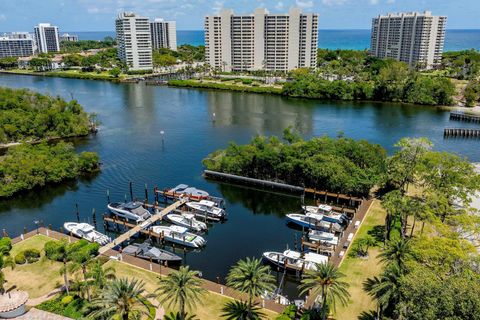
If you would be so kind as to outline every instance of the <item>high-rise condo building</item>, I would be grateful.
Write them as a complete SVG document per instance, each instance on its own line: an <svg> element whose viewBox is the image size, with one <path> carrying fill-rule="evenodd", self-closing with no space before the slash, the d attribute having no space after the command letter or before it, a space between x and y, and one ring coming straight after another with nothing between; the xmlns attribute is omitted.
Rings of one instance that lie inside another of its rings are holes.
<svg viewBox="0 0 480 320"><path fill-rule="evenodd" d="M130 70L150 70L153 68L152 61L152 47L151 40L150 25L148 17L142 17L130 12L125 12L119 14L116 20L116 34L118 46L118 55L119 59L126 63Z"/></svg>
<svg viewBox="0 0 480 320"><path fill-rule="evenodd" d="M34 28L35 39L38 50L39 53L58 52L60 51L60 43L59 38L58 27L52 25L48 23L41 23Z"/></svg>
<svg viewBox="0 0 480 320"><path fill-rule="evenodd" d="M258 70L287 71L301 67L312 68L316 67L318 34L318 15L313 13L303 14L296 8L291 8L288 14L269 14L266 9L256 9L253 15L234 15L233 10L224 10L218 15L206 16L205 21L205 49L206 61L210 66L226 71L241 71Z"/></svg>
<svg viewBox="0 0 480 320"><path fill-rule="evenodd" d="M27 57L33 55L34 51L34 41L32 37L29 33L25 32L16 32L18 33L5 34L2 36L0 36L0 58L11 57Z"/></svg>
<svg viewBox="0 0 480 320"><path fill-rule="evenodd" d="M168 48L175 51L177 50L176 21L166 21L157 18L152 22L150 22L150 27L152 47L154 50L162 48Z"/></svg>
<svg viewBox="0 0 480 320"><path fill-rule="evenodd" d="M431 12L427 11L423 13L416 12L381 15L373 19L372 23L371 38L371 54L376 57L383 58L392 58L406 63L413 67L428 68L434 67L441 61L445 38L445 30L447 17L443 16L432 16Z"/></svg>

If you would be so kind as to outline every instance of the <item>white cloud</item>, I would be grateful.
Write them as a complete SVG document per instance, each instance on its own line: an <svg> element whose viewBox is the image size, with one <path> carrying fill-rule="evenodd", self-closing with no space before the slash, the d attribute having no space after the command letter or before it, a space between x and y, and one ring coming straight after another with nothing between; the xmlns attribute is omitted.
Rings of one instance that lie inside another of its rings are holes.
<svg viewBox="0 0 480 320"><path fill-rule="evenodd" d="M310 8L314 6L314 4L312 0L296 0L296 5L301 8Z"/></svg>
<svg viewBox="0 0 480 320"><path fill-rule="evenodd" d="M0 14L0 21L4 21L8 19L7 18L5 14Z"/></svg>
<svg viewBox="0 0 480 320"><path fill-rule="evenodd" d="M323 4L328 6L341 5L345 4L348 1L346 0L322 0L322 2Z"/></svg>

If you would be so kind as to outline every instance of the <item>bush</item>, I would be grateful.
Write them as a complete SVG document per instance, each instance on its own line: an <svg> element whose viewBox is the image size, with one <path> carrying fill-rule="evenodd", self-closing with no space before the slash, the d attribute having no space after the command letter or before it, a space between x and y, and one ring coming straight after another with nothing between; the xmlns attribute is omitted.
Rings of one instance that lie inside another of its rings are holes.
<svg viewBox="0 0 480 320"><path fill-rule="evenodd" d="M53 240L45 243L44 248L45 254L48 259L56 261L62 261L63 257L62 252L66 251L66 242L64 241L59 241Z"/></svg>
<svg viewBox="0 0 480 320"><path fill-rule="evenodd" d="M40 251L36 249L27 249L23 251L23 252L27 262L29 263L33 263L38 261L40 257Z"/></svg>
<svg viewBox="0 0 480 320"><path fill-rule="evenodd" d="M11 239L7 237L2 237L4 238L0 238L0 255L8 255L10 251L12 248Z"/></svg>
<svg viewBox="0 0 480 320"><path fill-rule="evenodd" d="M64 296L61 300L61 303L65 306L71 303L73 300L74 299L73 296L69 295Z"/></svg>
<svg viewBox="0 0 480 320"><path fill-rule="evenodd" d="M275 319L278 320L294 320L297 312L297 307L293 304L288 306L282 311L282 313Z"/></svg>
<svg viewBox="0 0 480 320"><path fill-rule="evenodd" d="M194 88L214 89L221 90L237 91L242 92L258 93L281 94L283 90L278 88L272 87L260 87L237 85L233 84L215 83L204 82L192 80L170 80L167 85L179 87Z"/></svg>
<svg viewBox="0 0 480 320"><path fill-rule="evenodd" d="M26 258L23 250L22 252L20 252L16 255L14 259L16 264L22 265L26 263Z"/></svg>

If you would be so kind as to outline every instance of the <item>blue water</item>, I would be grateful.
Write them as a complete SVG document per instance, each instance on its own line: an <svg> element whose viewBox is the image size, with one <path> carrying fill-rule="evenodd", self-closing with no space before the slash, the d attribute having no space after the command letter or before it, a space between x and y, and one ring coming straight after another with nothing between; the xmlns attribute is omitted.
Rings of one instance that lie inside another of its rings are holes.
<svg viewBox="0 0 480 320"><path fill-rule="evenodd" d="M370 44L370 30L365 29L359 30L319 30L319 48L334 49L352 49L361 50L369 48ZM447 30L446 34L445 51L455 51L474 48L480 51L480 29L473 30ZM177 30L177 40L178 44L204 45L204 32L201 30ZM100 40L107 36L115 36L114 31L103 31L99 32L69 32L78 35L81 40Z"/></svg>

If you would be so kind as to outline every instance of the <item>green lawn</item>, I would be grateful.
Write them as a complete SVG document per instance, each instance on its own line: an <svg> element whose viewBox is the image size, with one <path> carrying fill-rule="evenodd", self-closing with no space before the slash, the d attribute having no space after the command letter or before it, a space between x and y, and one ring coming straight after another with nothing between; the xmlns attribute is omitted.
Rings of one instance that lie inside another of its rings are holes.
<svg viewBox="0 0 480 320"><path fill-rule="evenodd" d="M109 265L115 268L117 277L124 277L135 278L143 280L145 284L145 289L152 294L155 290L158 279L158 274L118 261L111 260L105 265ZM222 319L220 316L222 307L230 298L211 292L208 292L200 304L198 304L196 310L191 310L191 313L194 313L199 320L209 320ZM274 319L278 314L265 310L262 311L267 315L268 319ZM166 310L167 314L171 310Z"/></svg>
<svg viewBox="0 0 480 320"><path fill-rule="evenodd" d="M36 298L47 294L59 287L63 284L63 279L59 272L62 266L61 263L51 261L45 258L43 254L43 248L45 243L52 240L52 239L43 235L37 235L14 245L11 252L11 256L14 257L19 252L28 248L32 248L40 250L42 253L42 258L36 263L21 265L17 265L13 271L9 267L5 271L7 282L6 288L10 288L13 284L20 290L26 290L29 294L30 298Z"/></svg>
<svg viewBox="0 0 480 320"><path fill-rule="evenodd" d="M380 274L382 267L376 256L379 254L379 247L374 247L369 250L369 257L364 259L360 258L347 256L340 267L340 271L346 275L346 280L350 285L349 291L351 296L349 305L345 307L337 306L336 319L343 320L357 319L360 314L364 311L375 310L375 304L372 300L363 290L362 285L363 281L370 277ZM360 239L369 233L372 234L372 231L380 231L384 223L386 214L379 200L374 200L361 227L356 236L356 239Z"/></svg>

